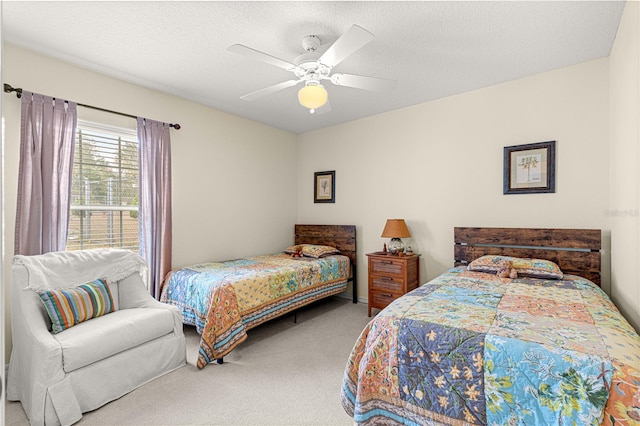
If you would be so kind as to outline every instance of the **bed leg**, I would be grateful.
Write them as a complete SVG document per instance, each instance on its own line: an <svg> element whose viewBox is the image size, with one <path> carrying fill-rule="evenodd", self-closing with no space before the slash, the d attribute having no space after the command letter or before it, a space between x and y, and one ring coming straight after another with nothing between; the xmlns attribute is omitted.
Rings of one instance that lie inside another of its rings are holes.
<svg viewBox="0 0 640 426"><path fill-rule="evenodd" d="M223 357L221 358L217 358L216 361L217 364L223 364L224 360L223 361Z"/></svg>
<svg viewBox="0 0 640 426"><path fill-rule="evenodd" d="M357 286L357 278L356 269L355 265L353 265L352 270L352 294L353 302L354 304L358 303Z"/></svg>
<svg viewBox="0 0 640 426"><path fill-rule="evenodd" d="M296 310L298 309L294 310L294 323L297 323L297 314L298 310Z"/></svg>

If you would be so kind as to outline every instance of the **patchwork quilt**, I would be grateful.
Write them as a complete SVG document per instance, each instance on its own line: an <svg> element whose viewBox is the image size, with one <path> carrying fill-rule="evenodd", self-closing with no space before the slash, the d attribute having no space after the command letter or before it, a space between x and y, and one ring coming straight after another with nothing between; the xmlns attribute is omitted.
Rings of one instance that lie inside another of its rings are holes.
<svg viewBox="0 0 640 426"><path fill-rule="evenodd" d="M567 274L561 281L530 278L500 278L493 274L467 271L463 268L455 268L392 303L369 323L357 341L347 363L342 388L342 405L358 424L453 425L640 425L640 338L601 289L586 279Z"/></svg>
<svg viewBox="0 0 640 426"><path fill-rule="evenodd" d="M307 258L294 258L286 254L275 254L228 261L199 264L172 271L166 279L160 301L180 307L184 323L195 326L201 337L197 366L201 369L213 360L221 358L246 339L247 330L278 316L319 299L342 292L345 288L349 274L349 257L337 255L317 259Z"/></svg>

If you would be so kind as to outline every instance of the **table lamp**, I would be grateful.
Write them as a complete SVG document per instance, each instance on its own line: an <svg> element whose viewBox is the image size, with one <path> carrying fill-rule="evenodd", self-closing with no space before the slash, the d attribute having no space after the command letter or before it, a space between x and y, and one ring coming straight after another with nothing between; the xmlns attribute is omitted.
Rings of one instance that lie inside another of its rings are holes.
<svg viewBox="0 0 640 426"><path fill-rule="evenodd" d="M388 251L393 254L403 253L405 249L404 243L402 242L401 238L407 238L411 237L410 231L409 231L404 219L388 219L381 236L385 238L391 238L391 241L387 245Z"/></svg>

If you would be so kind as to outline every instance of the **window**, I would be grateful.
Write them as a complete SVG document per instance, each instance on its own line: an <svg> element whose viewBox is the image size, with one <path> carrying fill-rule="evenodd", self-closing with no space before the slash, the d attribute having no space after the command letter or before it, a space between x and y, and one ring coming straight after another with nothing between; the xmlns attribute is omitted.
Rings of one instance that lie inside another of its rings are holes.
<svg viewBox="0 0 640 426"><path fill-rule="evenodd" d="M71 196L71 210L67 246L67 250L73 250L97 248L123 248L139 251L138 204L138 144L136 132L129 129L96 124L78 120L76 139Z"/></svg>

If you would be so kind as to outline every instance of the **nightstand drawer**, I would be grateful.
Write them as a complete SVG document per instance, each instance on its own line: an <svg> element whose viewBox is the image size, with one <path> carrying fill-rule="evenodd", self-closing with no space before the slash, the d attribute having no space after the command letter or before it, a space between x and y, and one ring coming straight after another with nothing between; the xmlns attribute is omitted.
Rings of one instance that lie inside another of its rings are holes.
<svg viewBox="0 0 640 426"><path fill-rule="evenodd" d="M368 272L373 273L389 275L393 275L401 277L403 276L403 268L404 262L398 260L392 259L376 259L371 262L371 270Z"/></svg>
<svg viewBox="0 0 640 426"><path fill-rule="evenodd" d="M379 290L385 292L392 292L401 295L403 292L404 279L400 278L394 278L385 276L371 275L371 288L376 291Z"/></svg>
<svg viewBox="0 0 640 426"><path fill-rule="evenodd" d="M373 306L379 307L380 309L385 307L395 300L398 297L391 293L379 292L373 292L371 295L373 300L369 303Z"/></svg>

